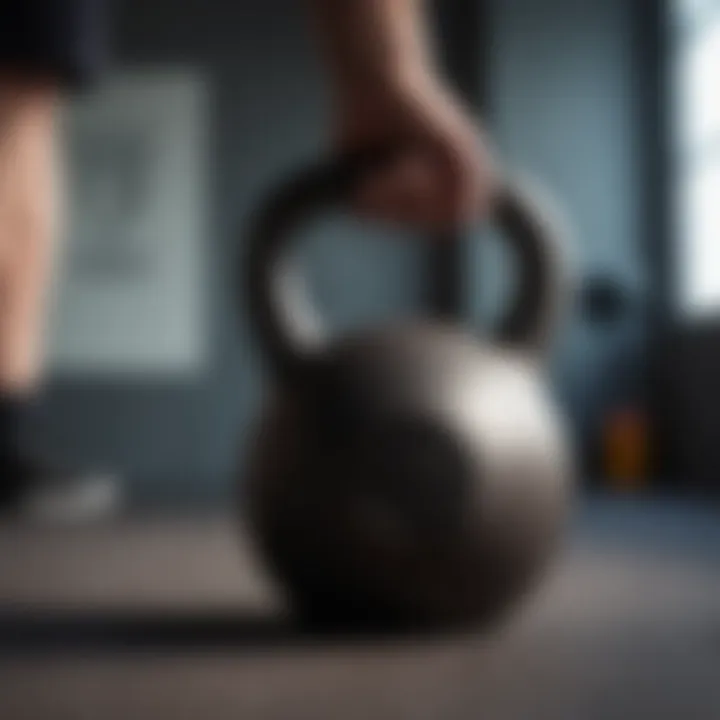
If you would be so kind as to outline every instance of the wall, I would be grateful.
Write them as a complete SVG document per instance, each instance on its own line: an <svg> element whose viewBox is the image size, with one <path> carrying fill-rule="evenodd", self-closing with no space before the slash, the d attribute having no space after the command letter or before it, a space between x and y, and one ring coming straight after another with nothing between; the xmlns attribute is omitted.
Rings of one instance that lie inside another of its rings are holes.
<svg viewBox="0 0 720 720"><path fill-rule="evenodd" d="M642 216L641 155L634 22L634 4L621 0L493 0L491 7L492 47L485 54L489 61L488 98L494 134L504 158L516 169L540 180L559 198L573 228L575 262L579 275L605 273L615 276L633 292L643 296L648 277L642 250L645 230ZM577 424L588 431L602 400L609 363L616 364L619 344L635 343L644 328L639 322L619 333L605 333L577 319L559 355L558 374L560 387Z"/></svg>

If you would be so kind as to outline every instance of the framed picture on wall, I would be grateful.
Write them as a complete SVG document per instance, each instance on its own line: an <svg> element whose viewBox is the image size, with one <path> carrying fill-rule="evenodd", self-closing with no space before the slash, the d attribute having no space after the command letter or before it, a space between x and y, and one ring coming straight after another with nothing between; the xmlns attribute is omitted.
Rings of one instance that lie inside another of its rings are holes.
<svg viewBox="0 0 720 720"><path fill-rule="evenodd" d="M96 92L75 101L67 107L63 123L64 222L55 299L51 322L50 356L53 372L64 375L195 375L202 372L207 356L206 256L208 237L208 89L206 79L197 71L143 68L111 76Z"/></svg>

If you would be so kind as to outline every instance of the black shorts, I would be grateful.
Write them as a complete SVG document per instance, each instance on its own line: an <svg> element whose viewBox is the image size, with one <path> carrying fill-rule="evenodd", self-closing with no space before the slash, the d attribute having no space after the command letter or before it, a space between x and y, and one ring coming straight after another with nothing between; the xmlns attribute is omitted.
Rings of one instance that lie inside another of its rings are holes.
<svg viewBox="0 0 720 720"><path fill-rule="evenodd" d="M0 71L8 71L53 78L65 86L76 87L84 85L96 77L106 60L108 47L108 0L0 0Z"/></svg>

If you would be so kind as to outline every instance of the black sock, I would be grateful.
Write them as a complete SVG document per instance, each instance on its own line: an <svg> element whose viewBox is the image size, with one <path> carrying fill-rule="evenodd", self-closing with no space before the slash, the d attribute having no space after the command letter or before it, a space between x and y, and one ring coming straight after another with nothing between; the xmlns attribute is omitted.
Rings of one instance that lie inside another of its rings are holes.
<svg viewBox="0 0 720 720"><path fill-rule="evenodd" d="M30 399L23 395L6 394L0 393L0 502L11 500L22 491L22 473L18 472L20 463L22 427L30 405Z"/></svg>
<svg viewBox="0 0 720 720"><path fill-rule="evenodd" d="M29 401L25 396L0 393L0 459L18 454L20 444L21 430L29 405Z"/></svg>

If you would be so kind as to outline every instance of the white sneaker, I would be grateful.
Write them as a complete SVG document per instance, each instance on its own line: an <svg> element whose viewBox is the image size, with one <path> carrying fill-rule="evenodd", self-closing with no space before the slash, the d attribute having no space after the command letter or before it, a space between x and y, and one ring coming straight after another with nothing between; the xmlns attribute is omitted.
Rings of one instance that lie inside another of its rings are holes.
<svg viewBox="0 0 720 720"><path fill-rule="evenodd" d="M3 475L9 472L10 477L0 479L0 512L20 519L54 523L79 523L107 519L119 513L123 504L120 479L110 474L53 469L25 460L16 462L11 470L6 469Z"/></svg>

